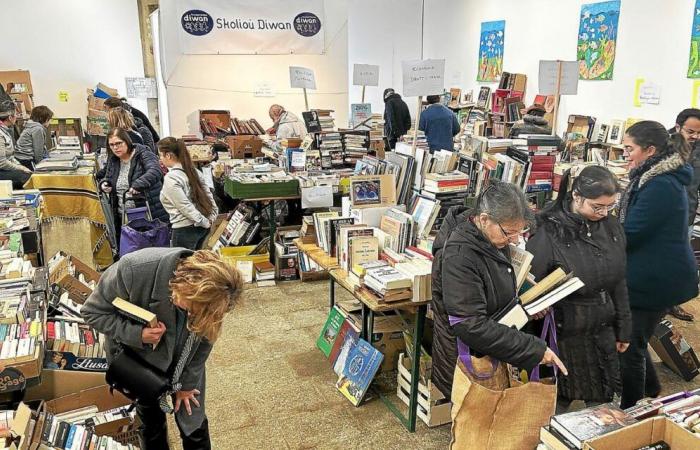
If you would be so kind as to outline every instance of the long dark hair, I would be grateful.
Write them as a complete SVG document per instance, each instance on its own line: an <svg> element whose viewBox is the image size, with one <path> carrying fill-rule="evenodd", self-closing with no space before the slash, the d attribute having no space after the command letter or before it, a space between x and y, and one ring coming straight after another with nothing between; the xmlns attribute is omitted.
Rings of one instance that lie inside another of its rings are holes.
<svg viewBox="0 0 700 450"><path fill-rule="evenodd" d="M158 142L158 151L163 154L171 153L181 165L188 179L191 189L192 200L195 206L204 216L209 217L214 210L214 206L207 193L208 188L201 180L196 170L183 140L172 137L166 137Z"/></svg>
<svg viewBox="0 0 700 450"><path fill-rule="evenodd" d="M690 155L690 148L684 137L679 133L669 134L665 127L661 123L647 120L638 122L634 124L626 130L626 134L633 139L636 144L644 148L652 146L656 147L656 152L654 156L660 159L673 155L677 152L686 163Z"/></svg>

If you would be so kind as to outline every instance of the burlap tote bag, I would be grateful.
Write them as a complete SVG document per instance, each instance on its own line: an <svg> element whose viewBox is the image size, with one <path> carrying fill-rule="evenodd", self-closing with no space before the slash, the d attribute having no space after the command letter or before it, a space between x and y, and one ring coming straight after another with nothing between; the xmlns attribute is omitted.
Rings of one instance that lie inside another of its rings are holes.
<svg viewBox="0 0 700 450"><path fill-rule="evenodd" d="M528 384L513 380L506 364L497 362L487 357L474 359L470 354L467 346L458 341L460 355L455 371L451 396L452 404L452 433L451 450L528 450L535 449L539 442L539 433L540 427L547 425L551 416L555 413L557 392L555 378L539 379L539 366L533 370ZM551 314L547 314L541 338L556 352L556 332Z"/></svg>

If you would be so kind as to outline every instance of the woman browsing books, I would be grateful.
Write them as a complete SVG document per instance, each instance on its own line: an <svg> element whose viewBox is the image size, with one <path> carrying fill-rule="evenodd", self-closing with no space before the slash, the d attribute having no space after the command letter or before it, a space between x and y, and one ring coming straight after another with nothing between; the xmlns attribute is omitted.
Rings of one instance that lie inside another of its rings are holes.
<svg viewBox="0 0 700 450"><path fill-rule="evenodd" d="M585 286L553 306L557 332L560 358L569 370L569 376L558 380L558 405L560 410L565 410L573 400L582 400L588 403L604 403L612 401L614 393L621 391L620 367L617 353L625 351L629 345L631 329L630 314L625 276L626 262L624 232L617 219L609 214L616 204L620 188L615 176L603 166L585 167L574 180L569 192L571 174L568 170L563 177L557 200L537 217L537 230L527 243L527 250L534 255L531 271L538 282L555 269L560 268L582 280Z"/></svg>
<svg viewBox="0 0 700 450"><path fill-rule="evenodd" d="M649 340L659 322L671 307L681 304L698 295L697 265L688 241L688 200L686 189L692 178L692 168L687 162L690 151L684 138L679 132L671 135L659 122L643 121L631 126L626 132L623 142L627 158L630 162L630 184L621 201L620 220L623 224L627 240L627 282L632 318L632 331L629 349L621 356L622 384L621 408L630 407L643 397L659 395L661 388L647 350Z"/></svg>
<svg viewBox="0 0 700 450"><path fill-rule="evenodd" d="M115 364L121 346L127 347L136 360L142 361L168 376L175 391L172 395L175 417L185 449L210 449L208 423L204 410L205 388L205 364L214 343L220 335L224 317L233 307L239 297L242 286L240 274L212 251L195 251L179 248L150 248L128 254L105 271L95 289L82 308L81 313L89 324L109 338L106 346L110 365ZM147 449L168 449L165 411L170 409L163 398L139 403L136 411L144 425L143 433ZM148 328L123 314L112 304L118 296L156 316L157 326Z"/></svg>
<svg viewBox="0 0 700 450"><path fill-rule="evenodd" d="M433 284L432 306L434 311L433 368L432 379L438 389L449 399L458 356L458 339L470 348L473 366L491 367L492 359L529 370L540 364L556 364L566 373L565 367L543 340L510 327L497 323L494 316L509 306L516 295L516 278L508 249L508 244L518 242L526 227L529 210L523 192L515 185L492 181L479 197L475 210L451 209L434 243Z"/></svg>
<svg viewBox="0 0 700 450"><path fill-rule="evenodd" d="M188 151L183 141L172 137L166 137L158 143L158 150L162 164L169 169L164 179L163 188L160 194L161 203L169 215L172 228L172 246L187 248L193 250L201 249L211 226L218 212L211 190L205 183L203 178L192 162Z"/></svg>

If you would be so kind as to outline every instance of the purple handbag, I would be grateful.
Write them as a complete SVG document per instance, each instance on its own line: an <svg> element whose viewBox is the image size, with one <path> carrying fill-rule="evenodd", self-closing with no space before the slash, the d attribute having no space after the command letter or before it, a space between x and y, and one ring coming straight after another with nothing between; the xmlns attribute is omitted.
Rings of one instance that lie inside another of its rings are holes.
<svg viewBox="0 0 700 450"><path fill-rule="evenodd" d="M120 234L119 255L123 256L127 254L144 248L155 247L170 247L170 230L168 225L157 219L153 220L151 218L150 208L147 201L145 207L126 209L126 192L123 198L124 211L123 220Z"/></svg>

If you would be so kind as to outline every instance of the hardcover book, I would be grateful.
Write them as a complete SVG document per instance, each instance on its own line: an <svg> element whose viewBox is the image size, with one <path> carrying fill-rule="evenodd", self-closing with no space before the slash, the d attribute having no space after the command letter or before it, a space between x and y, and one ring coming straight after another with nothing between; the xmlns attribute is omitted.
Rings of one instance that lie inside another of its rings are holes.
<svg viewBox="0 0 700 450"><path fill-rule="evenodd" d="M359 406L367 391L383 359L383 354L377 350L369 343L360 338L357 343L350 351L343 367L336 386L343 395L355 406Z"/></svg>
<svg viewBox="0 0 700 450"><path fill-rule="evenodd" d="M333 307L330 311L328 318L317 341L317 346L323 353L327 357L329 357L335 342L339 335L339 332L345 320L345 316L340 311L337 307Z"/></svg>

